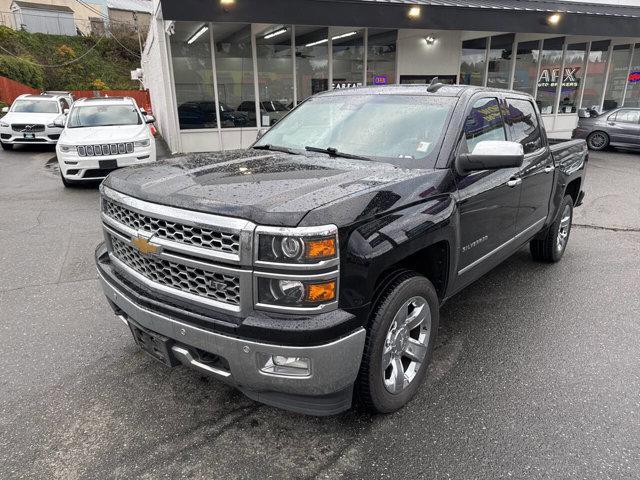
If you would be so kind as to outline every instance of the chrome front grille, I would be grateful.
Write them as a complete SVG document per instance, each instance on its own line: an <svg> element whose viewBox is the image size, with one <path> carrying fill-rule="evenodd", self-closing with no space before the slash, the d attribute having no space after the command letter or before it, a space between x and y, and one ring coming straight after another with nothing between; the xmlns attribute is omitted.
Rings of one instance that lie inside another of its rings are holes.
<svg viewBox="0 0 640 480"><path fill-rule="evenodd" d="M216 273L151 256L144 256L136 249L112 235L110 239L115 257L127 266L139 274L156 283L198 296L236 306L240 306L240 280L238 276Z"/></svg>
<svg viewBox="0 0 640 480"><path fill-rule="evenodd" d="M103 203L103 212L109 217L116 221L133 229L148 232L161 238L185 244L229 253L238 254L240 249L240 235L236 233L229 233L171 221L139 213L104 198Z"/></svg>
<svg viewBox="0 0 640 480"><path fill-rule="evenodd" d="M83 157L88 156L100 156L134 153L134 144L130 141L125 143L102 144L90 145L76 146L78 155Z"/></svg>
<svg viewBox="0 0 640 480"><path fill-rule="evenodd" d="M15 124L11 124L13 131L30 133L37 132L41 132L45 131L45 124L17 124L13 123Z"/></svg>

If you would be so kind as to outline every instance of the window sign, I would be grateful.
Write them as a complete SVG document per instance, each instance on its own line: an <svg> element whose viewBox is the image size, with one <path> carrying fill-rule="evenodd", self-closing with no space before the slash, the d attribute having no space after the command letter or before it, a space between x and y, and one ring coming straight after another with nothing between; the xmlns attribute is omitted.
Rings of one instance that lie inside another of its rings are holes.
<svg viewBox="0 0 640 480"><path fill-rule="evenodd" d="M557 87L560 68L554 68L552 69L546 68L541 70L538 82L538 87L541 88ZM579 80L577 75L581 68L578 66L573 66L564 68L563 87L579 87Z"/></svg>
<svg viewBox="0 0 640 480"><path fill-rule="evenodd" d="M374 85L387 85L388 83L388 79L387 75L376 75L373 77L373 81Z"/></svg>
<svg viewBox="0 0 640 480"><path fill-rule="evenodd" d="M352 82L338 81L332 83L332 89L339 89L354 88L363 86L362 82Z"/></svg>
<svg viewBox="0 0 640 480"><path fill-rule="evenodd" d="M629 83L636 83L640 82L640 71L634 71L630 73L628 79Z"/></svg>

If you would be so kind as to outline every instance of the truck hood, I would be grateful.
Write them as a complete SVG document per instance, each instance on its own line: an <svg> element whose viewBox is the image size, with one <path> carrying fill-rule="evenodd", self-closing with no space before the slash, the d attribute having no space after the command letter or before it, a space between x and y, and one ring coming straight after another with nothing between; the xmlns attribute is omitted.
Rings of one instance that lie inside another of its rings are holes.
<svg viewBox="0 0 640 480"><path fill-rule="evenodd" d="M75 145L80 144L92 144L122 142L128 142L149 137L147 133L148 128L146 124L140 125L106 126L98 127L89 127L67 128L64 130L60 140L63 143L67 143Z"/></svg>
<svg viewBox="0 0 640 480"><path fill-rule="evenodd" d="M127 195L155 203L209 213L246 219L262 225L297 226L307 213L324 205L340 205L340 198L349 197L351 202L365 192L376 192L391 184L397 185L424 175L426 170L404 169L386 163L329 157L325 155L297 155L248 149L244 151L188 155L158 162L152 165L132 167L112 172L104 182L105 186ZM334 218L347 218L343 215L332 215L330 210L320 218L315 217L314 222L335 223ZM348 208L349 202L342 202L342 209ZM356 217L361 212L353 212Z"/></svg>

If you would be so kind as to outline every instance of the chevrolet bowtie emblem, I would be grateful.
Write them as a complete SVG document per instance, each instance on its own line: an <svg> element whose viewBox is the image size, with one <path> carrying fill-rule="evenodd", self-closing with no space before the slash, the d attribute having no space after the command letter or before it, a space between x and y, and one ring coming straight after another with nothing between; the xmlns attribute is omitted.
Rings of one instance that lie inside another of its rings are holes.
<svg viewBox="0 0 640 480"><path fill-rule="evenodd" d="M154 254L159 253L159 247L149 242L149 240L145 238L139 236L135 237L131 240L132 245L140 251L143 255Z"/></svg>

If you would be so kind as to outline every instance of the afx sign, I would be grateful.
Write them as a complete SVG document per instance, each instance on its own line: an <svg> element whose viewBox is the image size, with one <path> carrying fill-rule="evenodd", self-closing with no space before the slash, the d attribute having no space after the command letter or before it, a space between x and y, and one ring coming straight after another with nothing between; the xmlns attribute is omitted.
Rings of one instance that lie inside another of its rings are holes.
<svg viewBox="0 0 640 480"><path fill-rule="evenodd" d="M538 87L540 88L557 87L560 68L545 68L540 71L540 76L538 80ZM579 79L577 78L577 74L581 67L565 67L562 84L563 87L579 87Z"/></svg>

